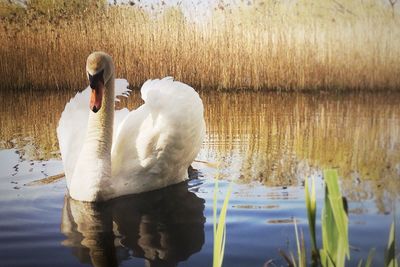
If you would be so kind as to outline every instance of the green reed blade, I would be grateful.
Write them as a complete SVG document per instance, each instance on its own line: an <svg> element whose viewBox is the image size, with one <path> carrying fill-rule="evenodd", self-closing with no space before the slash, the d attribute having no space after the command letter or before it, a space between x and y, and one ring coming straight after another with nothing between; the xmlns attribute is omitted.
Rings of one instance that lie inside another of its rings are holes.
<svg viewBox="0 0 400 267"><path fill-rule="evenodd" d="M281 250L279 250L279 254L281 255L288 265L288 267L294 267L295 263L294 262L294 257L292 252L290 252L290 257L287 255L285 251Z"/></svg>
<svg viewBox="0 0 400 267"><path fill-rule="evenodd" d="M217 212L217 200L218 182L217 178L215 182L214 193L213 208L214 208L213 212L214 216L214 238L213 261L213 267L218 267L222 266L224 256L226 236L226 217L229 200L231 192L231 185L228 186L228 190L225 197L218 219L218 224L216 224Z"/></svg>
<svg viewBox="0 0 400 267"><path fill-rule="evenodd" d="M216 177L214 186L213 199L213 234L214 238L216 236L217 218L217 202L218 184L218 177Z"/></svg>
<svg viewBox="0 0 400 267"><path fill-rule="evenodd" d="M315 185L315 181L313 177L312 179L311 191L311 195L309 190L308 179L305 179L305 196L307 212L309 229L310 233L310 236L312 244L312 248L313 254L317 254L318 250L316 240L316 234L315 230L316 220L316 200Z"/></svg>
<svg viewBox="0 0 400 267"><path fill-rule="evenodd" d="M301 237L300 235L301 243L302 261L303 259L302 264L305 267L307 266L307 260L306 253L305 242L304 238L303 231L301 231Z"/></svg>
<svg viewBox="0 0 400 267"><path fill-rule="evenodd" d="M328 267L335 266L336 266L334 262L330 256L329 253L328 255L325 249L321 249L320 252L320 260L321 266L325 267L330 266Z"/></svg>
<svg viewBox="0 0 400 267"><path fill-rule="evenodd" d="M321 260L322 263L326 262L328 266L344 267L346 255L349 259L348 227L348 218L344 208L342 196L340 192L338 180L338 175L336 170L325 170L324 175L326 187L325 188L325 201L322 216L322 234L324 255L325 260ZM327 260L329 257L330 261Z"/></svg>
<svg viewBox="0 0 400 267"><path fill-rule="evenodd" d="M306 267L306 255L304 242L304 238L302 233L301 232L301 237L302 238L299 238L296 219L294 221L295 229L296 243L297 247L298 261L298 266L301 267ZM301 243L300 244L300 239L301 239Z"/></svg>
<svg viewBox="0 0 400 267"><path fill-rule="evenodd" d="M291 253L290 251L290 255L291 265L289 266L296 267L297 267L296 261L294 256L292 251Z"/></svg>
<svg viewBox="0 0 400 267"><path fill-rule="evenodd" d="M324 172L325 180L328 190L328 195L329 201L331 205L334 218L341 238L343 238L343 243L345 250L346 255L349 257L348 233L348 217L346 213L344 208L342 195L341 195L339 186L337 170L327 170Z"/></svg>
<svg viewBox="0 0 400 267"><path fill-rule="evenodd" d="M226 239L226 228L224 224L223 230L223 234L221 246L221 252L218 254L220 254L218 263L218 267L222 266L224 255Z"/></svg>
<svg viewBox="0 0 400 267"><path fill-rule="evenodd" d="M299 239L297 226L296 219L294 221L295 231L296 243L297 247L298 261L299 267L304 267L300 264L302 263L301 257L302 255L300 245ZM295 263L294 259L293 260Z"/></svg>
<svg viewBox="0 0 400 267"><path fill-rule="evenodd" d="M375 250L376 249L372 248L369 253L367 259L365 266L366 267L371 267L372 265L372 261L375 254Z"/></svg>
<svg viewBox="0 0 400 267"><path fill-rule="evenodd" d="M385 254L386 254L385 265L387 267L398 267L398 262L396 256L396 247L395 228L395 223L394 221L391 225L389 236L388 245Z"/></svg>
<svg viewBox="0 0 400 267"><path fill-rule="evenodd" d="M324 207L322 213L321 225L322 233L322 240L323 248L320 253L322 266L335 266L337 251L340 242L339 241L338 232L335 224L331 206L327 196L328 193L325 193L325 200Z"/></svg>
<svg viewBox="0 0 400 267"><path fill-rule="evenodd" d="M216 267L218 266L219 256L219 250L217 244L216 231L217 233L217 206L218 186L218 175L217 173L215 180L214 186L213 203L213 238L214 242L213 253L213 266Z"/></svg>

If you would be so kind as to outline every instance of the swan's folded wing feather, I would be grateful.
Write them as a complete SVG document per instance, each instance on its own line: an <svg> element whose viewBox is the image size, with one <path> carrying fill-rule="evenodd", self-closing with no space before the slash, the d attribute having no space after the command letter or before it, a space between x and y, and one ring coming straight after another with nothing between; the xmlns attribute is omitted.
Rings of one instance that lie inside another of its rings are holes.
<svg viewBox="0 0 400 267"><path fill-rule="evenodd" d="M141 93L145 104L138 109L131 112L120 125L113 149L112 155L113 169L113 176L121 178L128 185L135 182L127 180L139 175L144 178L137 181L137 192L146 191L180 181L187 177L187 168L196 156L200 148L205 132L205 126L203 116L203 104L198 94L189 86L180 82L174 81L170 76L161 80L149 80L142 85Z"/></svg>
<svg viewBox="0 0 400 267"><path fill-rule="evenodd" d="M88 87L81 92L78 92L66 105L64 110L61 115L57 129L57 133L61 155L67 180L67 186L69 187L71 177L75 168L76 162L79 156L79 154L83 145L87 129L89 113L89 101L91 89ZM127 97L131 91L128 87L128 82L124 79L115 79L115 100L119 101L118 97L122 96ZM119 124L129 112L126 108L115 112L114 131L117 129Z"/></svg>
<svg viewBox="0 0 400 267"><path fill-rule="evenodd" d="M131 91L129 88L129 84L127 80L123 79L116 79L115 82L115 101L120 103L120 99L117 97L127 97L129 96ZM126 108L124 108L119 110L115 110L114 123L113 140L113 144L114 144L118 129L119 126L129 113L129 110Z"/></svg>
<svg viewBox="0 0 400 267"><path fill-rule="evenodd" d="M127 97L129 96L131 91L129 88L129 84L127 80L123 79L116 79L115 82L115 101L118 102L120 101L119 96Z"/></svg>
<svg viewBox="0 0 400 267"><path fill-rule="evenodd" d="M88 118L89 110L88 106L91 89L89 87L81 92L78 92L66 105L64 110L61 115L57 129L57 135L67 181L67 185L69 188L70 181L80 150L83 145L88 122Z"/></svg>

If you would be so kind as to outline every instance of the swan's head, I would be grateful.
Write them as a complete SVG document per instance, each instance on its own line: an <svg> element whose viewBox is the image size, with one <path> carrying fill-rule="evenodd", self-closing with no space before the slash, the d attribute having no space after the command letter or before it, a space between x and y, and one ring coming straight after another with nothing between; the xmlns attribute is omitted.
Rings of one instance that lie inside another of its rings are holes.
<svg viewBox="0 0 400 267"><path fill-rule="evenodd" d="M101 109L104 95L107 89L106 84L112 79L114 71L114 67L112 59L109 55L103 52L94 52L88 56L86 66L87 75L89 80L90 86L92 90L90 100L90 109L95 113Z"/></svg>

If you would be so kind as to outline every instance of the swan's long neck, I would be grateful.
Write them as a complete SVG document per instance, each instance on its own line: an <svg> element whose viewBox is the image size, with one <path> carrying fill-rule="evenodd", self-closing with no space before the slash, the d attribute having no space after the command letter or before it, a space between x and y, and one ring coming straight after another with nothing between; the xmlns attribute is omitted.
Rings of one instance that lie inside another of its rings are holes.
<svg viewBox="0 0 400 267"><path fill-rule="evenodd" d="M108 194L103 190L99 190L99 188L110 188L108 184L111 177L111 152L113 132L114 111L115 107L114 97L115 93L114 86L114 76L105 85L104 96L102 102L102 108L96 113L89 111L88 126L84 143L76 165L72 179L71 178L70 195L75 199L85 201L91 201L101 200L106 197L98 194Z"/></svg>
<svg viewBox="0 0 400 267"><path fill-rule="evenodd" d="M109 83L107 83L104 95L104 99L102 104L102 108L96 113L90 111L88 122L88 127L85 142L85 146L89 146L91 150L86 152L99 158L103 158L106 156L110 157L112 142L113 131L114 111L115 107L114 106L114 79L112 78Z"/></svg>

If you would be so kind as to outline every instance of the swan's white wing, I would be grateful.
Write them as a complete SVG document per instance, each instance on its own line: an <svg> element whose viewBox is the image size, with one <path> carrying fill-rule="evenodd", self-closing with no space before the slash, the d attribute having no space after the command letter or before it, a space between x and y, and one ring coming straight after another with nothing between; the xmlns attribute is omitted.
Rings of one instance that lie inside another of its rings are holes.
<svg viewBox="0 0 400 267"><path fill-rule="evenodd" d="M170 76L161 80L149 80L142 86L141 93L145 104L130 113L121 124L117 131L117 136L112 151L112 158L113 178L119 179L119 194L126 188L132 193L147 191L181 181L187 178L187 168L195 158L200 148L205 132L205 125L203 117L203 104L198 94L189 86L180 82L174 81Z"/></svg>
<svg viewBox="0 0 400 267"><path fill-rule="evenodd" d="M115 101L118 102L120 101L119 96L121 96L128 97L131 91L128 87L129 87L129 84L127 80L123 79L116 79L115 82ZM126 108L124 108L120 110L115 110L114 119L114 121L113 144L116 137L117 130L119 126L125 118L129 113L129 110Z"/></svg>
<svg viewBox="0 0 400 267"><path fill-rule="evenodd" d="M61 115L57 129L57 135L67 181L67 186L69 187L72 174L76 164L76 161L83 145L87 129L89 112L89 101L91 89L89 87L81 92L78 92L66 105L64 110ZM130 91L128 88L128 82L123 79L115 79L115 89L116 101L119 101L118 96L128 96ZM125 116L129 113L127 109L123 109L115 112L114 130L116 129Z"/></svg>
<svg viewBox="0 0 400 267"><path fill-rule="evenodd" d="M88 106L90 94L90 88L88 87L83 91L76 94L66 105L64 110L61 115L57 129L57 135L65 172L67 179L68 188L70 183L70 177L72 176L75 164L79 154L79 152L83 144L88 122L88 118L89 110Z"/></svg>

